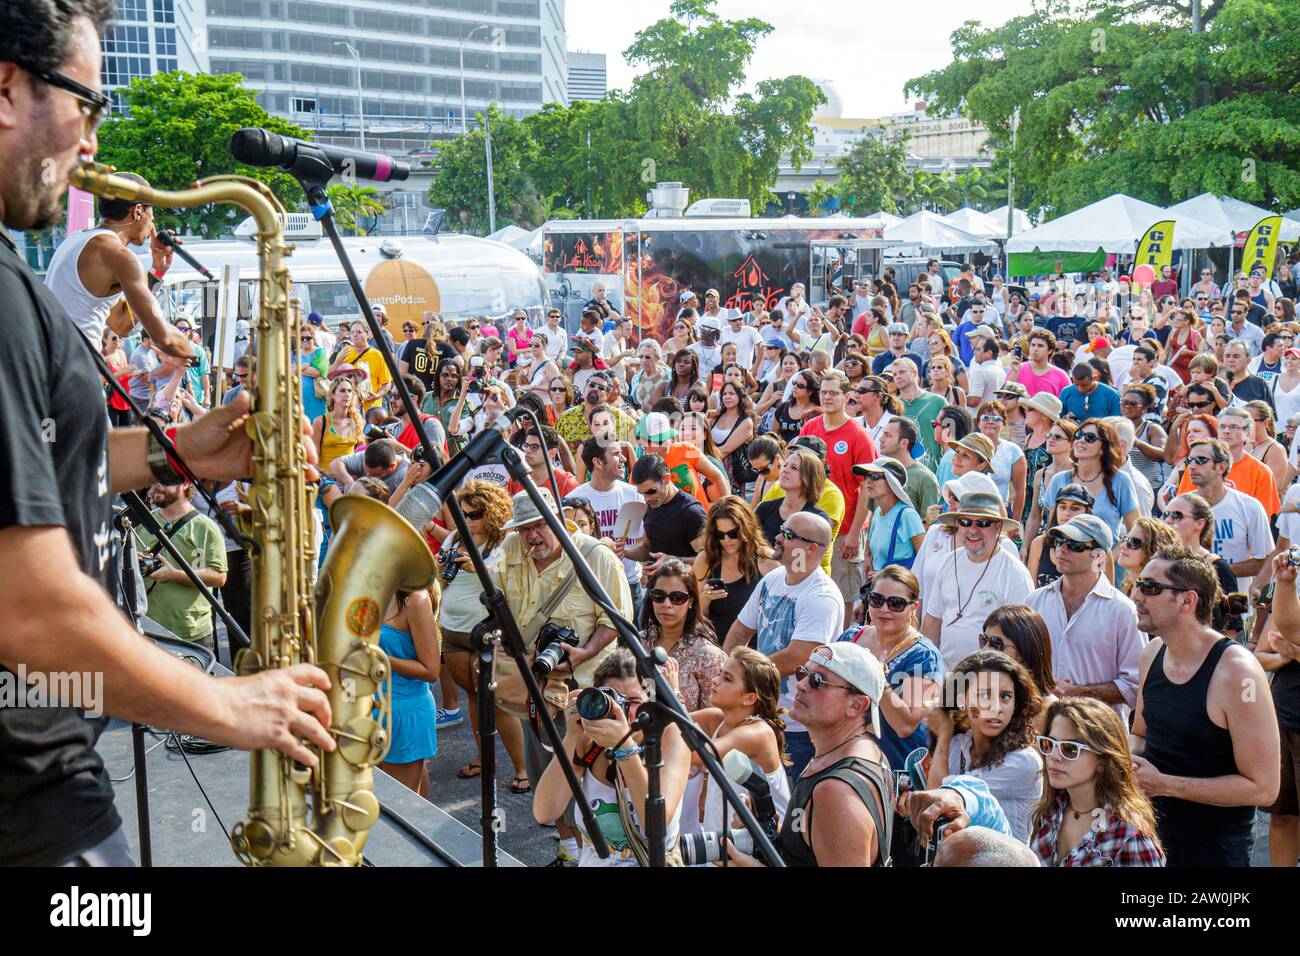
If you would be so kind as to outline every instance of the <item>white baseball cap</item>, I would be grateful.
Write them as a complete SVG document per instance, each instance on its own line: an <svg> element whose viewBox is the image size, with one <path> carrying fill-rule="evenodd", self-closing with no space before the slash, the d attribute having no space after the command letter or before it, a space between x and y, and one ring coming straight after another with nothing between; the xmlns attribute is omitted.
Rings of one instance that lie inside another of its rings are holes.
<svg viewBox="0 0 1300 956"><path fill-rule="evenodd" d="M809 657L809 662L819 664L871 699L871 726L874 733L881 733L879 705L886 683L885 675L881 664L868 649L855 643L846 641L817 647Z"/></svg>
<svg viewBox="0 0 1300 956"><path fill-rule="evenodd" d="M971 471L961 476L945 482L942 488L943 493L952 495L959 501L972 492L983 492L998 495L997 486L991 477L985 473Z"/></svg>

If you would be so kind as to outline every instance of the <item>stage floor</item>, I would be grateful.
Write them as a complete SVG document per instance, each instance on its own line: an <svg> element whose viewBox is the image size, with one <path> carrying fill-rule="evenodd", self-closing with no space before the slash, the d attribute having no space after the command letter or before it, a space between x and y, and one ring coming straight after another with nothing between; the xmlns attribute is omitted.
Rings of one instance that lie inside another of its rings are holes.
<svg viewBox="0 0 1300 956"><path fill-rule="evenodd" d="M221 821L215 818L181 754L162 745L163 738L147 734L145 740L153 866L240 866L220 825L230 828L246 814L249 788L248 754L234 751L188 756L189 763ZM482 866L480 835L377 770L375 791L382 804L395 810L464 866ZM131 726L115 720L100 738L97 748L114 783L115 802L136 859L140 852ZM370 832L365 857L376 866L446 866L450 865L388 818L382 816ZM503 852L498 855L500 866L523 866L519 861Z"/></svg>

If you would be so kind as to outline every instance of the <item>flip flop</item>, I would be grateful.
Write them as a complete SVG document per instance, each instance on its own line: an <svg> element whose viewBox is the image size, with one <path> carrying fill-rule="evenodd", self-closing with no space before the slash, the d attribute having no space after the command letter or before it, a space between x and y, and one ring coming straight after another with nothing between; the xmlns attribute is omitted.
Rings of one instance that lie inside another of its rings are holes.
<svg viewBox="0 0 1300 956"><path fill-rule="evenodd" d="M515 776L510 785L511 792L517 794L525 794L531 792L531 783L524 776ZM519 786L521 780L523 785Z"/></svg>
<svg viewBox="0 0 1300 956"><path fill-rule="evenodd" d="M471 762L457 772L458 778L463 779L477 778L481 774L481 765L477 762Z"/></svg>

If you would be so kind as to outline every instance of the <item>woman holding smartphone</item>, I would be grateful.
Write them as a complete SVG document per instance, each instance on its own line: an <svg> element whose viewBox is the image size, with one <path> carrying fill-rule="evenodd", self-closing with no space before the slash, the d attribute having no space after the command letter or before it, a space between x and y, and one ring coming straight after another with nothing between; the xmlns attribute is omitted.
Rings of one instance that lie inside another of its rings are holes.
<svg viewBox="0 0 1300 956"><path fill-rule="evenodd" d="M694 558L693 572L699 584L701 605L719 640L723 640L763 575L776 568L779 564L771 558L772 551L762 533L752 508L734 494L716 501L709 510L704 533L705 540L704 551Z"/></svg>

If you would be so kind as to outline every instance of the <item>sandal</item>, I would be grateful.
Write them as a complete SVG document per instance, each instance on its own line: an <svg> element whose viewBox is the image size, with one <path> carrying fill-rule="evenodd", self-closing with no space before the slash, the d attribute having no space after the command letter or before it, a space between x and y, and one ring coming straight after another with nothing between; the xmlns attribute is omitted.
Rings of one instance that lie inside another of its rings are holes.
<svg viewBox="0 0 1300 956"><path fill-rule="evenodd" d="M471 762L456 772L459 779L470 779L480 776L481 770L480 762Z"/></svg>
<svg viewBox="0 0 1300 956"><path fill-rule="evenodd" d="M516 775L510 785L511 792L517 794L525 794L531 792L531 784L527 777L522 775ZM520 786L521 780L523 785Z"/></svg>

